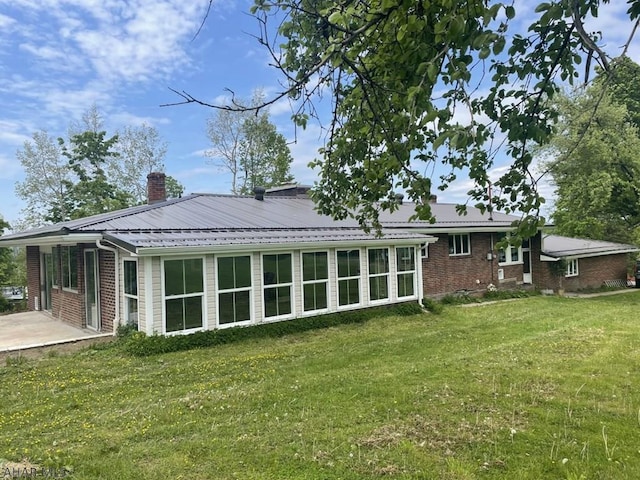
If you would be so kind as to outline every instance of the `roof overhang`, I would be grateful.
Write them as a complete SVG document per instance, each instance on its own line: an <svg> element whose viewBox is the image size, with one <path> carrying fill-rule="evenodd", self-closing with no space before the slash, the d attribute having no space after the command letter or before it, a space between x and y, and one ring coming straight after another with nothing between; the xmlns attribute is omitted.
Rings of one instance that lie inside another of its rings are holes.
<svg viewBox="0 0 640 480"><path fill-rule="evenodd" d="M540 260L546 262L553 262L562 259L568 259L566 260L576 259L598 257L611 255L624 254L637 253L640 249L636 248L630 248L617 250L595 252L575 253L576 254L565 252L543 252L540 257Z"/></svg>
<svg viewBox="0 0 640 480"><path fill-rule="evenodd" d="M39 235L6 239L0 238L0 247L29 246L29 245L38 246L60 245L84 243L95 243L95 241L103 238L102 233L63 233L57 232L54 234Z"/></svg>
<svg viewBox="0 0 640 480"><path fill-rule="evenodd" d="M164 256L173 255L242 253L259 251L263 252L318 249L329 248L357 248L365 246L416 246L436 242L437 238L425 236L423 238L391 239L380 238L365 240L348 240L317 242L300 242L278 243L257 243L214 245L182 246L166 247L168 246L138 247L131 252L141 256Z"/></svg>

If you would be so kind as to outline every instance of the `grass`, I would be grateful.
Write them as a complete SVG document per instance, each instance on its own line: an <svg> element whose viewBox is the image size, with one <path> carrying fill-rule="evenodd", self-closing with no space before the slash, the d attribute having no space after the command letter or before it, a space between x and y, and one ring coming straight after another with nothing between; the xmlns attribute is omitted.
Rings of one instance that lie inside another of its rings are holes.
<svg viewBox="0 0 640 480"><path fill-rule="evenodd" d="M8 465L25 464L73 473L65 478L86 479L209 479L358 479L381 478L418 479L640 479L640 391L637 387L640 368L638 315L640 291L620 295L592 298L537 297L467 308L445 307L443 314L377 318L361 324L336 327L275 338L255 339L213 348L138 358L127 355L119 344L36 360L9 361L0 370L3 394L0 400L0 456Z"/></svg>

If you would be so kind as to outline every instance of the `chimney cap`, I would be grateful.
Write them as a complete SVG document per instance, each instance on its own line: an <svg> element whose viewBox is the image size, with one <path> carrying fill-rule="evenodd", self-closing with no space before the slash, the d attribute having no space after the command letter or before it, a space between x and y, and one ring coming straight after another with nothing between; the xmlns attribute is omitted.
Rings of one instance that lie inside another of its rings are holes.
<svg viewBox="0 0 640 480"><path fill-rule="evenodd" d="M263 201L266 190L264 187L260 186L256 186L253 190L255 195L254 197L256 200Z"/></svg>
<svg viewBox="0 0 640 480"><path fill-rule="evenodd" d="M395 198L398 204L401 205L403 204L404 194L400 192L394 194Z"/></svg>

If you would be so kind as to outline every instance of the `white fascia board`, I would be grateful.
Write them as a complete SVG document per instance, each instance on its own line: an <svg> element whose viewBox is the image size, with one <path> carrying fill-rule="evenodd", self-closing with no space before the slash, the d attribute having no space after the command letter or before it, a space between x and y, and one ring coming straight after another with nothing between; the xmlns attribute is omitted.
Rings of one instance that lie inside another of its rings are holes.
<svg viewBox="0 0 640 480"><path fill-rule="evenodd" d="M511 232L515 230L515 227L511 226L505 226L499 227L445 227L429 228L431 227L410 229L410 231L423 234L440 234L463 233L498 233Z"/></svg>
<svg viewBox="0 0 640 480"><path fill-rule="evenodd" d="M34 246L65 245L83 243L93 243L103 238L102 234L97 233L85 234L78 233L76 234L45 236L38 237L38 236L31 237L12 240L4 240L0 239L0 247L25 246L33 245Z"/></svg>
<svg viewBox="0 0 640 480"><path fill-rule="evenodd" d="M541 261L556 261L562 258L568 260L585 258L589 258L620 254L637 253L640 249L631 248L627 249L608 251L581 254L569 255L558 255L558 257L554 257L543 254L541 256ZM552 260L546 260L542 258L545 257Z"/></svg>
<svg viewBox="0 0 640 480"><path fill-rule="evenodd" d="M418 239L414 238L410 239L371 239L371 240L323 242L297 242L274 244L263 244L259 243L203 246L196 246L188 247L183 246L169 247L145 247L137 248L136 252L138 256L154 256L177 255L206 253L213 254L219 253L269 251L285 251L314 248L321 249L372 246L402 246L407 245L416 246L420 246L426 243L435 243L437 238L425 236L426 237Z"/></svg>

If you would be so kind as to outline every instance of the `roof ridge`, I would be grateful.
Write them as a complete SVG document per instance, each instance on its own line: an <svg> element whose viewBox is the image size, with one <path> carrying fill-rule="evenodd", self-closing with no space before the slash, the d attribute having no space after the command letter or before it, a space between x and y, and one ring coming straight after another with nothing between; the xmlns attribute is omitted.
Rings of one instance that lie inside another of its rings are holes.
<svg viewBox="0 0 640 480"><path fill-rule="evenodd" d="M151 204L146 204L138 205L110 212L106 212L81 219L73 220L70 222L78 222L81 220L87 220L87 221L74 225L74 228L85 228L90 226L96 224L123 218L170 205L179 203L201 195L199 194L189 194L188 196L169 199L164 201Z"/></svg>

